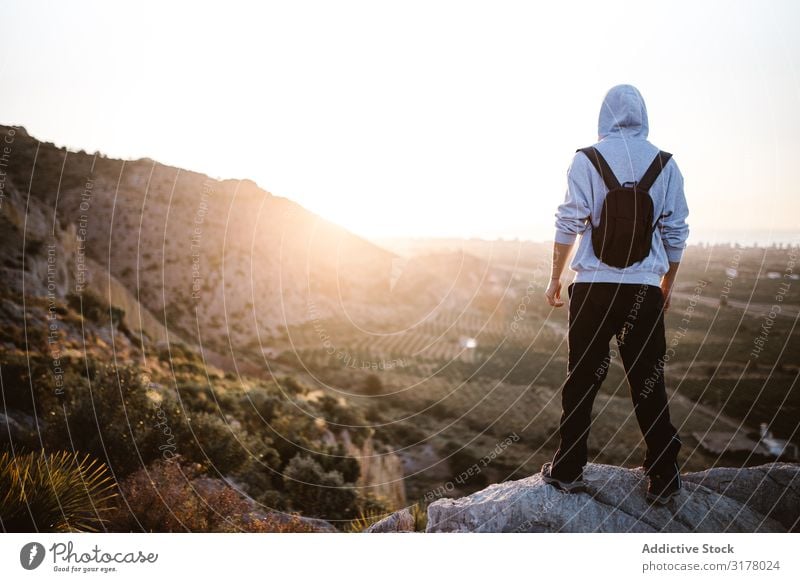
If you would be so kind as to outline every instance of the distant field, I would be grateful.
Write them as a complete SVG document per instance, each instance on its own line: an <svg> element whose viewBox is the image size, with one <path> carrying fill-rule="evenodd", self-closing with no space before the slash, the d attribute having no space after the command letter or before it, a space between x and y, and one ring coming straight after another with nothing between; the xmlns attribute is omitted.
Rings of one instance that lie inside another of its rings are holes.
<svg viewBox="0 0 800 582"><path fill-rule="evenodd" d="M343 395L375 425L377 435L400 452L406 463L408 496L423 495L469 467L511 434L519 438L459 489L464 492L495 481L532 473L553 454L560 407L560 387L566 371L566 309L551 309L542 298L546 278L534 269L520 268L495 312L472 310L442 312L399 333L409 322L385 322L386 335L367 335L344 322L324 321L328 345L324 346L317 328L310 324L291 327L279 361L308 370L309 375ZM800 392L797 386L800 340L795 319L784 314L769 321L770 331L756 358L751 353L770 310L738 308L734 302L751 295L766 303L775 295L778 280L757 276L759 269L777 269L788 260L788 250L751 250L739 253L737 277L731 278L724 272L737 249L696 249L688 251L679 278L680 290L667 317L667 338L675 350L666 366L674 419L685 441L682 459L687 471L732 462L704 453L690 434L712 430L756 431L761 421L769 424L776 434L799 442ZM596 461L636 466L644 453L621 368L613 366L595 405L596 420L589 443ZM375 374L382 382L381 394L364 394L359 383L366 374ZM791 281L780 305L800 306L800 284ZM718 292L725 286L730 302L720 307ZM465 348L465 337L474 340L475 348Z"/></svg>

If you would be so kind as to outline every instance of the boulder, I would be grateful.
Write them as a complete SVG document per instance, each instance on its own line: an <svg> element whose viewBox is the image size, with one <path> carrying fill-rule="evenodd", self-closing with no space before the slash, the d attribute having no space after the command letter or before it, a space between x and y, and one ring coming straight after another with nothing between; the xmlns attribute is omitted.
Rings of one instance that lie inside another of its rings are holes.
<svg viewBox="0 0 800 582"><path fill-rule="evenodd" d="M795 463L771 463L756 467L740 468L716 468L683 476L685 482L695 483L737 501L759 513L777 520L789 531L800 531L800 471Z"/></svg>
<svg viewBox="0 0 800 582"><path fill-rule="evenodd" d="M685 475L681 493L666 506L653 506L645 500L647 479L642 470L597 464L588 464L583 474L588 486L587 493L567 494L543 482L540 473L520 480L494 484L481 491L459 499L441 499L429 505L427 532L783 532L793 530L798 519L798 487L800 464L775 463L758 467L738 469L716 469Z"/></svg>

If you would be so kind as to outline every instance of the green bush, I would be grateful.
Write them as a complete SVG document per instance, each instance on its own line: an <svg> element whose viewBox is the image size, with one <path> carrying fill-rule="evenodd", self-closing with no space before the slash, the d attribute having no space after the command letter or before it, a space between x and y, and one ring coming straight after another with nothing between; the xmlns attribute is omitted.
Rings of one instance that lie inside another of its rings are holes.
<svg viewBox="0 0 800 582"><path fill-rule="evenodd" d="M78 448L106 461L120 479L160 458L168 458L179 452L188 461L197 462L224 476L238 469L249 459L266 463L277 470L281 463L277 453L271 448L269 439L251 437L233 417L226 423L214 402L208 403L205 388L198 394L182 393L180 403L173 392L149 385L147 378L134 366L99 365L95 373L89 378L74 377L66 390L63 404L49 405L50 413L42 431L46 443L50 448L70 441ZM264 483L264 474L253 475L252 483ZM207 412L197 408L216 411Z"/></svg>
<svg viewBox="0 0 800 582"><path fill-rule="evenodd" d="M292 377L288 376L280 379L280 386L285 390L292 396L308 394L308 388L302 384Z"/></svg>
<svg viewBox="0 0 800 582"><path fill-rule="evenodd" d="M300 511L304 514L329 520L335 522L349 521L355 517L357 509L357 493L351 484L345 482L341 473L337 471L325 471L321 465L313 459L302 455L296 455L289 463L284 472L285 487L294 508Z"/></svg>
<svg viewBox="0 0 800 582"><path fill-rule="evenodd" d="M43 431L44 441L49 448L59 447L66 443L106 461L118 479L160 457L169 438L163 431L169 429L173 437L180 435L180 427L185 421L181 410L169 393L159 394L160 402L148 395L148 383L138 369L132 366L116 366L101 363L90 378L73 378L71 384L66 386L64 400L61 405L50 408Z"/></svg>
<svg viewBox="0 0 800 582"><path fill-rule="evenodd" d="M334 446L326 446L317 451L305 451L304 454L318 462L324 471L337 471L341 474L345 482L355 483L358 479L360 475L360 466L357 459L351 456L348 456L344 448L340 443Z"/></svg>
<svg viewBox="0 0 800 582"><path fill-rule="evenodd" d="M264 390L257 390L241 398L240 403L241 409L247 411L255 417L256 422L261 423L270 423L280 416L289 412L285 408L286 398L279 395L272 394Z"/></svg>
<svg viewBox="0 0 800 582"><path fill-rule="evenodd" d="M85 318L101 325L110 323L115 327L121 325L124 320L125 311L118 307L112 306L102 297L91 289L86 289L81 294L70 292L67 296L67 303L70 308L79 313Z"/></svg>
<svg viewBox="0 0 800 582"><path fill-rule="evenodd" d="M214 471L224 475L243 464L249 455L240 441L241 436L227 424L217 415L201 412L193 414L189 417L186 430L182 435L184 440L181 452L188 459L199 462L210 467Z"/></svg>
<svg viewBox="0 0 800 582"><path fill-rule="evenodd" d="M157 366L148 375L135 365L115 365L91 358L84 361L64 361L64 390L56 394L49 357L30 354L30 365L25 359L4 355L0 360L6 406L19 419L37 417L39 432L31 436L18 429L13 436L15 446L53 450L67 444L105 462L120 481L152 463L179 455L187 462L199 464L209 476L228 478L252 497L274 508L299 510L312 515L350 520L359 506L353 489L361 471L357 459L348 455L342 444L320 445L329 429L315 419L327 418L344 425L366 424L360 411L328 397L319 402L304 400L305 387L291 378L282 378L279 384L265 383L245 388L222 379L210 386L207 378L193 375L177 380L178 390L165 388ZM372 430L367 428L328 427L337 433L347 430L358 447ZM305 485L293 483L291 476L302 470L310 475ZM192 361L181 352L182 361Z"/></svg>
<svg viewBox="0 0 800 582"><path fill-rule="evenodd" d="M345 404L340 404L338 399L326 394L320 398L317 404L321 415L332 431L339 433L346 429L350 435L352 442L357 446L362 446L372 430L367 425L366 419L361 411Z"/></svg>
<svg viewBox="0 0 800 582"><path fill-rule="evenodd" d="M412 420L403 420L405 421L395 422L376 428L376 437L382 441L388 443L392 443L397 446L408 447L422 442L426 438L427 433L416 426Z"/></svg>

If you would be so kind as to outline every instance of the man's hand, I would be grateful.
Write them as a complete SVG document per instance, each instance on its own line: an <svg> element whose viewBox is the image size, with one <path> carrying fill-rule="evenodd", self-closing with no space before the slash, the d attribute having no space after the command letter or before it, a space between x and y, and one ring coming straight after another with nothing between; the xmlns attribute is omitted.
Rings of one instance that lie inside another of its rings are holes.
<svg viewBox="0 0 800 582"><path fill-rule="evenodd" d="M564 302L560 298L562 285L559 278L550 280L547 290L545 291L545 295L549 304L553 307L560 307L564 305Z"/></svg>
<svg viewBox="0 0 800 582"><path fill-rule="evenodd" d="M671 302L671 297L672 287L676 277L680 263L678 262L669 262L669 269L662 279L661 283L661 287L664 303L664 309L665 313L669 309Z"/></svg>
<svg viewBox="0 0 800 582"><path fill-rule="evenodd" d="M667 284L666 282L662 282L661 289L663 297L663 301L664 305L663 309L665 313L669 309L671 301L671 296L672 288L671 284Z"/></svg>
<svg viewBox="0 0 800 582"><path fill-rule="evenodd" d="M553 307L562 307L564 303L561 299L561 284L560 279L572 248L572 244L554 243L553 250L551 277L548 287L545 293L548 303Z"/></svg>

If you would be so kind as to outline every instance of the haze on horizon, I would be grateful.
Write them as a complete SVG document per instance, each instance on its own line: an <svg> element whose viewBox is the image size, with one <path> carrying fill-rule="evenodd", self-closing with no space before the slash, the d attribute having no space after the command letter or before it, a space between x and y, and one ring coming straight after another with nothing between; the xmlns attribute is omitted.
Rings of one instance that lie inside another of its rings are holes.
<svg viewBox="0 0 800 582"><path fill-rule="evenodd" d="M285 196L356 233L370 238L404 236L551 239L554 209L563 198L567 166L575 149L596 141L597 116L603 95L613 84L630 83L640 88L648 107L651 142L675 155L685 177L692 232L689 242L723 240L800 241L800 181L794 169L800 156L800 40L793 29L800 18L798 2L674 2L668 6L619 1L542 7L519 1L488 7L476 2L406 2L392 6L371 2L296 2L249 7L242 3L205 3L2 2L0 10L8 29L0 38L0 124L23 126L40 140L128 159L144 157L222 178L249 178L276 195Z"/></svg>

